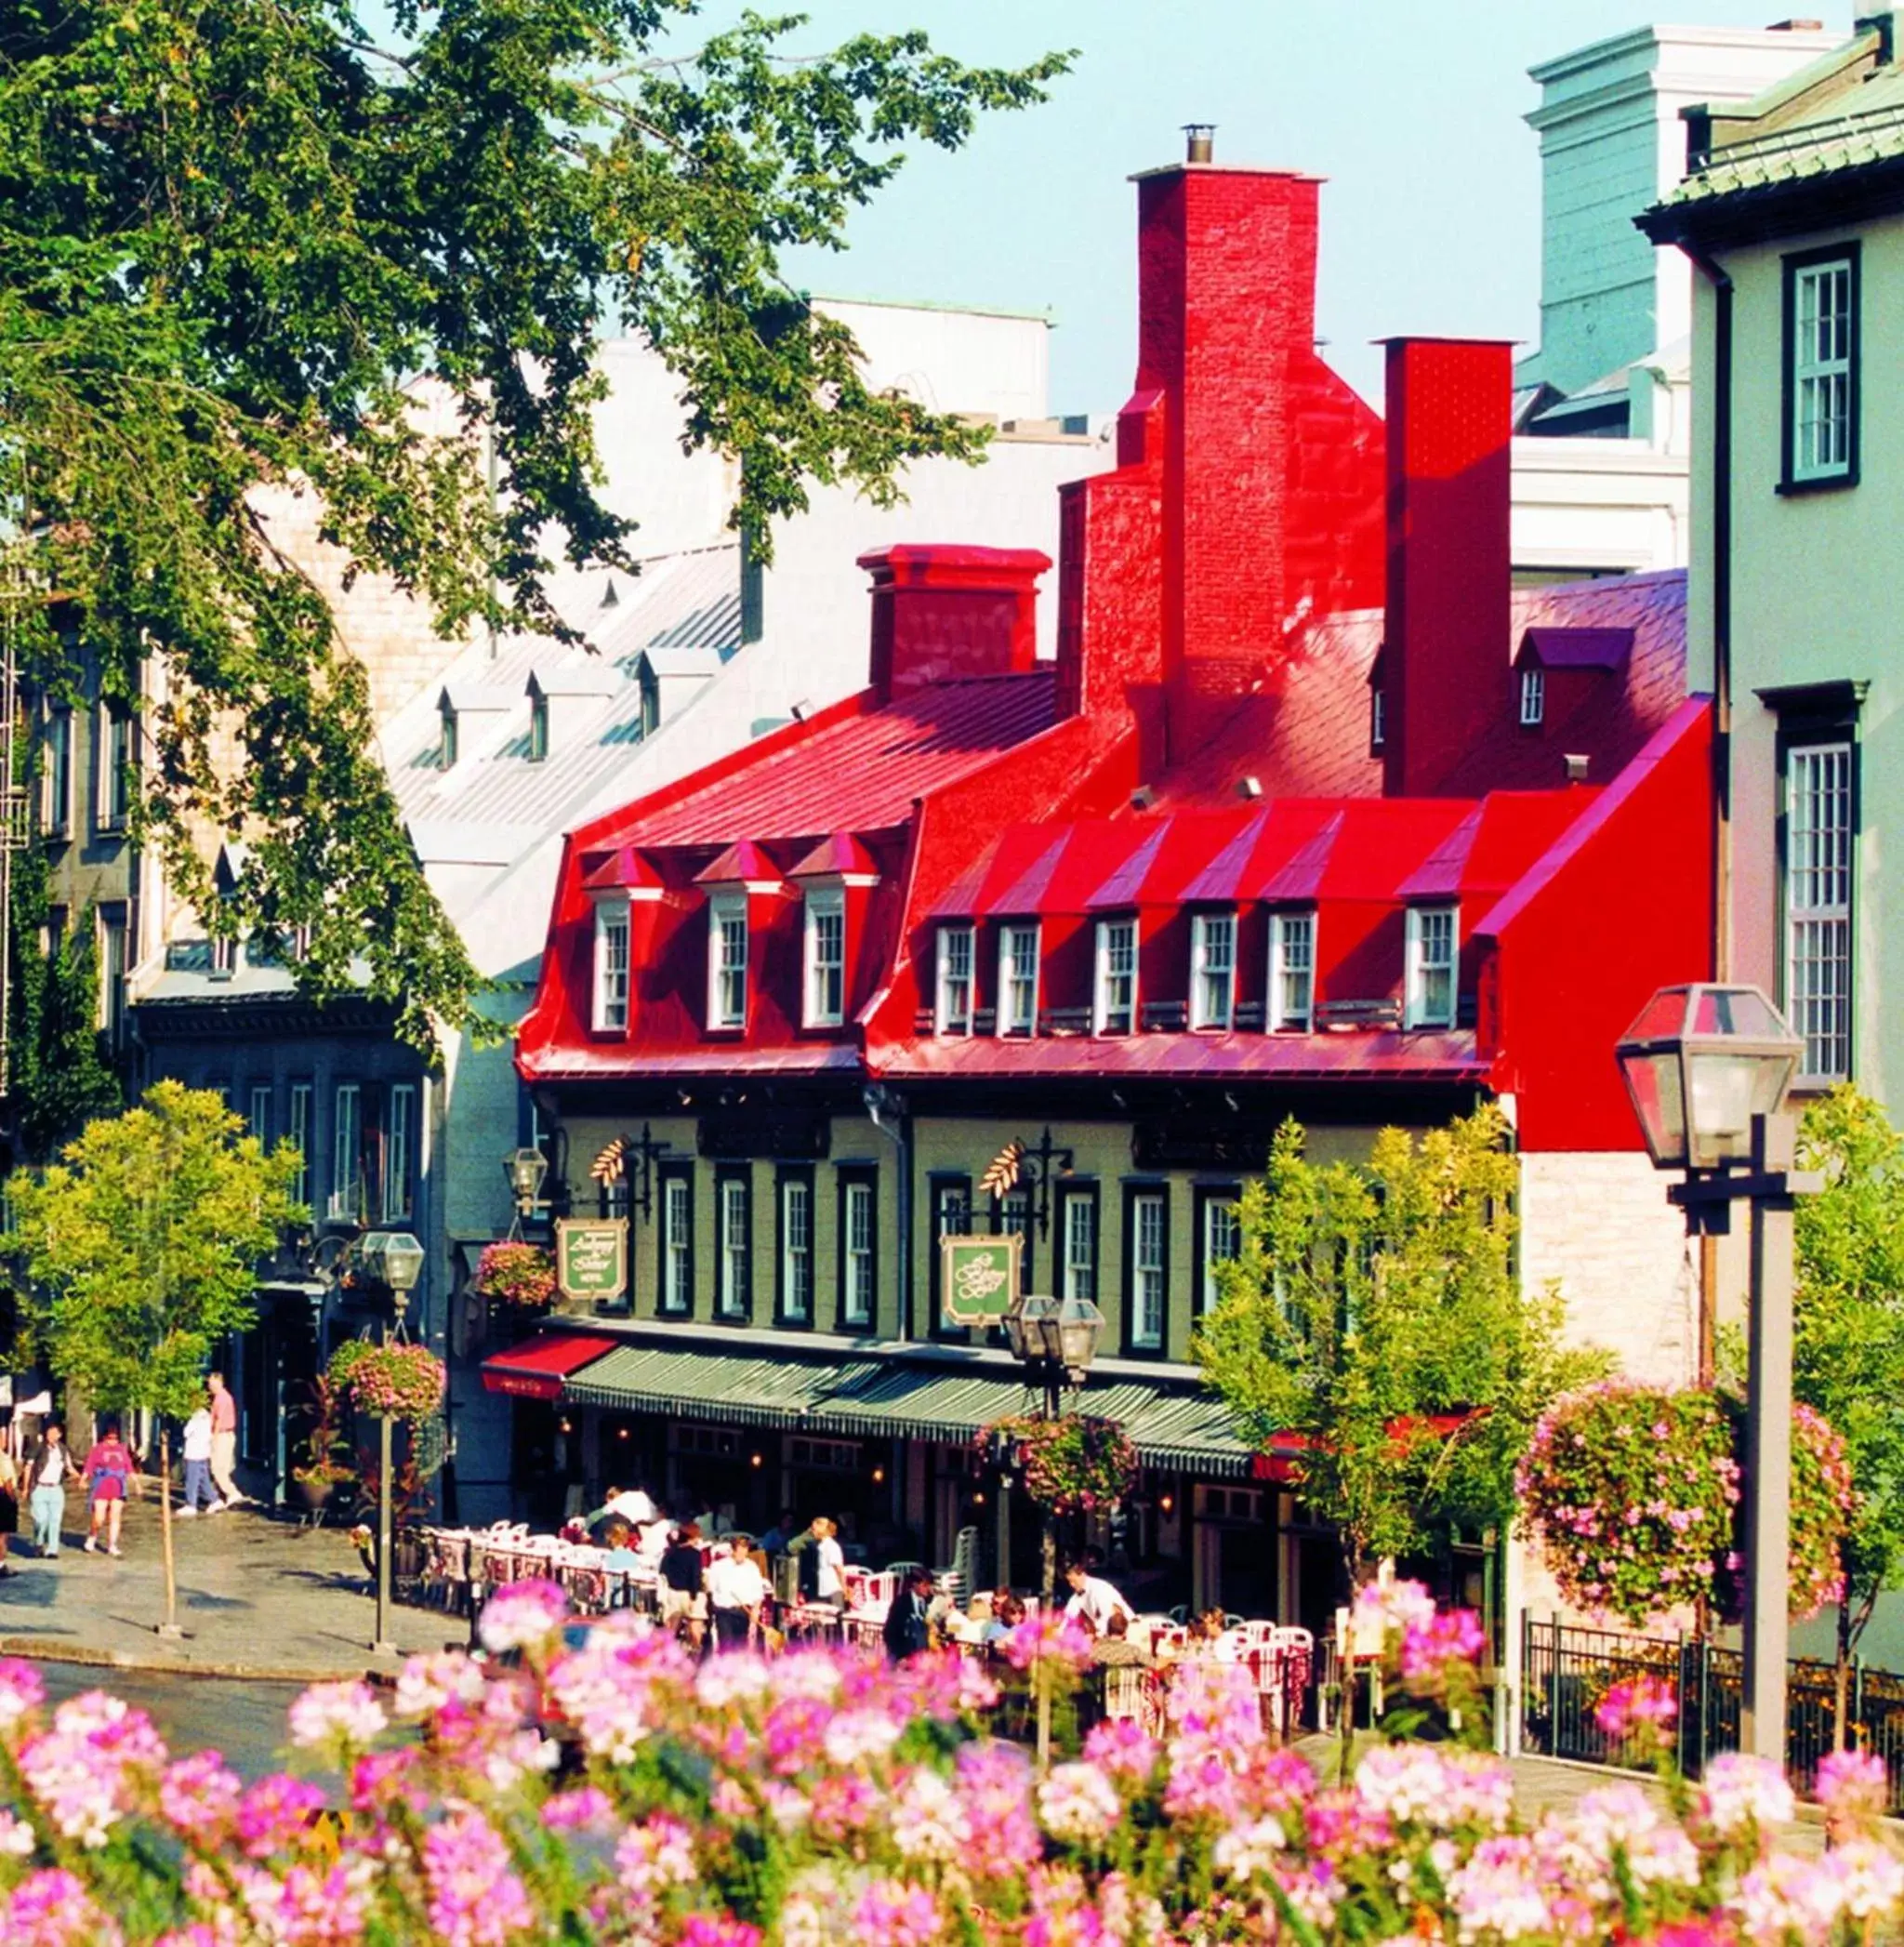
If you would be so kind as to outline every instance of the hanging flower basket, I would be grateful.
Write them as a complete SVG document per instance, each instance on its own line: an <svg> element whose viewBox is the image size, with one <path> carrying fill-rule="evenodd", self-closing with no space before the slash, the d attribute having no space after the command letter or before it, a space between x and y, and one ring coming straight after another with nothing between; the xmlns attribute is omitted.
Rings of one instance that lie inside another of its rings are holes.
<svg viewBox="0 0 1904 1947"><path fill-rule="evenodd" d="M1583 1609L1618 1616L1637 1628L1680 1607L1705 1602L1725 1618L1735 1614L1741 1589L1742 1418L1738 1405L1704 1389L1660 1389L1611 1381L1560 1399L1539 1423L1516 1479L1524 1530L1536 1538L1565 1597ZM1818 1416L1800 1407L1794 1411L1790 1582L1793 1616L1809 1615L1841 1589L1840 1547L1853 1502L1841 1440Z"/></svg>
<svg viewBox="0 0 1904 1947"><path fill-rule="evenodd" d="M443 1361L423 1345L406 1343L377 1344L365 1340L350 1340L337 1348L326 1370L331 1382L346 1392L358 1413L416 1423L427 1420L439 1410L445 1391L446 1372Z"/></svg>
<svg viewBox="0 0 1904 1947"><path fill-rule="evenodd" d="M480 1255L474 1281L476 1291L488 1302L526 1310L546 1307L553 1302L557 1290L557 1272L551 1254L539 1247L520 1241L496 1241L484 1246Z"/></svg>
<svg viewBox="0 0 1904 1947"><path fill-rule="evenodd" d="M1110 1512L1129 1492L1138 1474L1137 1449L1116 1421L1078 1416L1050 1420L1035 1416L1020 1416L993 1423L979 1433L976 1444L981 1454L996 1453L1000 1439L1011 1444L1027 1492L1037 1504L1052 1515Z"/></svg>

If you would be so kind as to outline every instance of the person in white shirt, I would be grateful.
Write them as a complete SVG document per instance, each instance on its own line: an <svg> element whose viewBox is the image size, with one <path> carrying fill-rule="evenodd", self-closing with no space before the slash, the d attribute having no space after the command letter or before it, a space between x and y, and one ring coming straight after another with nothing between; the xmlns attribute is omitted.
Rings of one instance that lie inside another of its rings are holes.
<svg viewBox="0 0 1904 1947"><path fill-rule="evenodd" d="M720 1543L707 1571L706 1586L713 1616L717 1649L744 1647L771 1590L749 1555Z"/></svg>
<svg viewBox="0 0 1904 1947"><path fill-rule="evenodd" d="M655 1518L655 1508L650 1497L642 1489L621 1490L614 1488L596 1519L610 1515L619 1516L633 1529L642 1529Z"/></svg>
<svg viewBox="0 0 1904 1947"><path fill-rule="evenodd" d="M200 1511L199 1503L202 1496L207 1514L222 1511L226 1503L218 1494L213 1484L211 1466L214 1436L212 1414L208 1404L201 1404L186 1422L182 1445L184 1465L183 1503L178 1512L181 1517L195 1517Z"/></svg>
<svg viewBox="0 0 1904 1947"><path fill-rule="evenodd" d="M661 1556L668 1547L673 1526L665 1513L657 1512L655 1517L638 1530L635 1552L648 1567L657 1565Z"/></svg>
<svg viewBox="0 0 1904 1947"><path fill-rule="evenodd" d="M1091 1576L1081 1562L1071 1566L1066 1572L1066 1581L1073 1593L1065 1607L1067 1617L1085 1620L1095 1636L1104 1634L1111 1615L1121 1613L1128 1621L1135 1621L1135 1612L1115 1586L1101 1578Z"/></svg>
<svg viewBox="0 0 1904 1947"><path fill-rule="evenodd" d="M818 1603L842 1609L846 1606L843 1549L839 1540L837 1524L828 1517L821 1517L813 1521L812 1530L816 1555L815 1599Z"/></svg>

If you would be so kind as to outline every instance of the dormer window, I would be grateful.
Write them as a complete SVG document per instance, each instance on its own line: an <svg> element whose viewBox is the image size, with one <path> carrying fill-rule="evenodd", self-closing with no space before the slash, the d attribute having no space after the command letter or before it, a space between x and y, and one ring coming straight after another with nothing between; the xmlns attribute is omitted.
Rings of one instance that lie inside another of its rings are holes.
<svg viewBox="0 0 1904 1947"><path fill-rule="evenodd" d="M1385 691L1378 685L1370 691L1369 745L1372 751L1378 751L1383 748L1385 737Z"/></svg>
<svg viewBox="0 0 1904 1947"><path fill-rule="evenodd" d="M441 731L438 756L439 768L445 771L453 769L458 761L458 721L456 709L446 702L440 709Z"/></svg>
<svg viewBox="0 0 1904 1947"><path fill-rule="evenodd" d="M594 966L592 1020L596 1032L625 1032L628 1026L630 972L630 931L628 904L623 899L599 901L595 909Z"/></svg>
<svg viewBox="0 0 1904 1947"><path fill-rule="evenodd" d="M842 1024L844 1009L845 906L843 890L836 887L808 889L804 902L804 1025L809 1027L837 1026Z"/></svg>
<svg viewBox="0 0 1904 1947"><path fill-rule="evenodd" d="M1271 1031L1308 1031L1313 1027L1316 915L1308 910L1273 913L1271 921L1271 974L1267 1020Z"/></svg>
<svg viewBox="0 0 1904 1947"><path fill-rule="evenodd" d="M1452 1027L1455 1019L1458 940L1458 908L1452 906L1410 907L1407 915L1405 1020L1408 1027Z"/></svg>
<svg viewBox="0 0 1904 1947"><path fill-rule="evenodd" d="M1099 921L1096 931L1096 955L1093 1018L1093 1032L1102 1035L1127 1035L1134 1031L1137 977L1137 922L1132 919Z"/></svg>
<svg viewBox="0 0 1904 1947"><path fill-rule="evenodd" d="M748 939L747 895L744 890L712 895L709 901L708 980L708 1027L715 1030L744 1029L747 1016Z"/></svg>
<svg viewBox="0 0 1904 1947"><path fill-rule="evenodd" d="M1519 722L1522 727L1538 727L1543 722L1545 676L1544 669L1538 664L1529 663L1521 669L1519 689Z"/></svg>
<svg viewBox="0 0 1904 1947"><path fill-rule="evenodd" d="M1190 1023L1192 1028L1226 1030L1232 1026L1235 974L1236 920L1233 913L1199 914L1193 917Z"/></svg>
<svg viewBox="0 0 1904 1947"><path fill-rule="evenodd" d="M944 1035L970 1035L972 1027L973 929L969 925L943 925L937 930L935 1031Z"/></svg>
<svg viewBox="0 0 1904 1947"><path fill-rule="evenodd" d="M1036 923L1005 924L1000 934L998 1030L1001 1036L1033 1037L1038 1027L1039 928Z"/></svg>
<svg viewBox="0 0 1904 1947"><path fill-rule="evenodd" d="M549 718L548 698L541 694L532 692L527 757L530 762L541 762L547 760L549 745Z"/></svg>

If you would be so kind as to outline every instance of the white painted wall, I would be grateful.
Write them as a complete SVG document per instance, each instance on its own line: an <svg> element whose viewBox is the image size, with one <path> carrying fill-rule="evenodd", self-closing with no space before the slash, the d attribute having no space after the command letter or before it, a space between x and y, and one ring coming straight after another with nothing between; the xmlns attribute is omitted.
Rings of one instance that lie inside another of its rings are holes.
<svg viewBox="0 0 1904 1947"><path fill-rule="evenodd" d="M1657 448L1647 439L1521 438L1512 442L1511 559L1516 570L1558 570L1572 574L1650 571L1686 566L1689 541L1687 452Z"/></svg>
<svg viewBox="0 0 1904 1947"><path fill-rule="evenodd" d="M862 351L867 384L875 391L895 391L938 412L993 416L1002 421L1039 418L1048 412L1050 317L819 296L813 301L816 311L848 326Z"/></svg>
<svg viewBox="0 0 1904 1947"><path fill-rule="evenodd" d="M1518 368L1523 383L1539 377L1570 393L1686 335L1690 322L1690 272L1675 252L1656 252L1631 220L1683 176L1686 146L1680 109L1703 102L1746 99L1844 42L1839 33L1648 25L1577 49L1528 71L1541 90L1541 104L1525 118L1540 137L1542 175L1541 347Z"/></svg>

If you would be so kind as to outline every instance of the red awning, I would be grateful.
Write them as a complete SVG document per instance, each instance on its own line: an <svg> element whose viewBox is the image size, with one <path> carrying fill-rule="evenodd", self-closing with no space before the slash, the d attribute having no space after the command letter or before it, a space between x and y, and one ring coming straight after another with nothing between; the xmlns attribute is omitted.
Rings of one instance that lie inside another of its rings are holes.
<svg viewBox="0 0 1904 1947"><path fill-rule="evenodd" d="M482 1368L483 1385L487 1391L553 1402L562 1396L564 1379L615 1348L616 1340L594 1334L549 1332L485 1359Z"/></svg>
<svg viewBox="0 0 1904 1947"><path fill-rule="evenodd" d="M1275 1435L1268 1450L1251 1455L1251 1476L1254 1479L1286 1485L1298 1481L1302 1452L1317 1445L1315 1435L1291 1429ZM1475 1417L1477 1411L1472 1410L1429 1414L1419 1421L1405 1415L1388 1424L1388 1434L1400 1450L1421 1437L1448 1438Z"/></svg>

